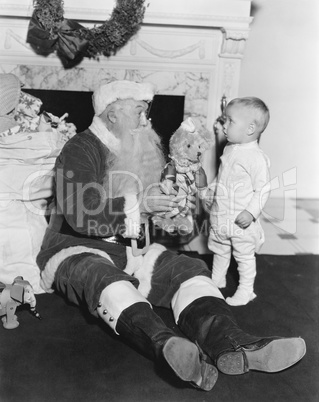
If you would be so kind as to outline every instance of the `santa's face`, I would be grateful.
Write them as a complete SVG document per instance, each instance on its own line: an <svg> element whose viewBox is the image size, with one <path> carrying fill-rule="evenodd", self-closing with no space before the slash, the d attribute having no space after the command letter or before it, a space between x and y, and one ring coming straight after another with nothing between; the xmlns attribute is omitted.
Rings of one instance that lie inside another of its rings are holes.
<svg viewBox="0 0 319 402"><path fill-rule="evenodd" d="M108 194L112 194L113 197L122 195L129 191L138 193L143 189L152 184L157 183L160 179L160 174L165 162L161 147L161 141L158 135L152 128L150 123L146 118L146 114L148 105L146 102L130 99L123 101L119 101L114 112L116 117L112 131L121 141L121 150L113 160L112 164L108 164L108 170L104 186ZM110 171L113 171L111 179Z"/></svg>
<svg viewBox="0 0 319 402"><path fill-rule="evenodd" d="M131 132L141 128L147 126L148 122L146 115L148 104L143 101L136 101L132 99L128 99L120 102L120 106L117 111L116 127L116 131L120 133Z"/></svg>

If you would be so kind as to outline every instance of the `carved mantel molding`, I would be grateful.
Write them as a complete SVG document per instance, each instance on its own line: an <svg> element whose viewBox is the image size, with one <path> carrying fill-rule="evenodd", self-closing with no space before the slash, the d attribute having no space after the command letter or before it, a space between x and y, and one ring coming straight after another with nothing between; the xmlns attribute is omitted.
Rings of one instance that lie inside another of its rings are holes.
<svg viewBox="0 0 319 402"><path fill-rule="evenodd" d="M188 2L185 8L185 0L148 0L143 26L170 27L209 29L220 30L223 36L219 56L226 58L243 58L245 43L248 38L251 19L250 14L251 0L198 0L194 2ZM115 0L72 0L64 0L65 18L74 19L89 27L99 24L109 18L115 5ZM33 11L33 0L0 0L0 20L7 21L14 19L27 23ZM14 38L21 43L19 32L12 33L12 29L6 33L6 37ZM170 58L174 58L183 53L178 50L172 52L166 51ZM152 46L141 39L137 43L151 51ZM202 46L199 42L195 47L199 48L199 53L203 53ZM157 55L164 54L158 50Z"/></svg>
<svg viewBox="0 0 319 402"><path fill-rule="evenodd" d="M221 57L230 58L243 58L246 42L248 40L249 34L250 29L236 29L221 27L221 32L223 33L223 37L220 55Z"/></svg>
<svg viewBox="0 0 319 402"><path fill-rule="evenodd" d="M42 89L56 89L86 91L94 90L101 80L124 79L154 82L160 94L185 95L185 117L191 116L202 125L211 130L215 120L220 113L220 102L223 95L229 99L238 95L241 61L244 56L245 43L248 39L252 18L250 14L251 0L150 0L141 29L116 55L108 58L102 57L98 60L85 59L76 67L70 70L64 69L59 58L55 54L45 57L37 55L26 42L29 21L33 11L33 0L0 0L0 72L11 72L17 75L27 88ZM90 28L103 22L109 18L115 4L115 0L64 0L65 18L73 19ZM215 162L208 158L206 168L209 178L214 176L211 166L215 166Z"/></svg>

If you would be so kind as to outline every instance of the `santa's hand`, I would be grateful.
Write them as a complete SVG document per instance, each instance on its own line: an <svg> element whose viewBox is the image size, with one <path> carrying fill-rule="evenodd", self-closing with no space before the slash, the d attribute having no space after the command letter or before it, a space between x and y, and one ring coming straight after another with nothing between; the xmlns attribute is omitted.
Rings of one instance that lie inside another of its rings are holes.
<svg viewBox="0 0 319 402"><path fill-rule="evenodd" d="M161 189L159 185L156 184L139 194L141 196L140 209L140 213L152 213L167 212L171 211L178 206L178 198L174 194L168 195L164 194Z"/></svg>
<svg viewBox="0 0 319 402"><path fill-rule="evenodd" d="M239 214L236 219L235 222L240 228L245 229L249 226L254 219L253 215L247 211L245 210L240 213Z"/></svg>
<svg viewBox="0 0 319 402"><path fill-rule="evenodd" d="M187 194L187 199L186 206L190 209L192 210L196 208L196 197L193 195L189 194L188 196Z"/></svg>
<svg viewBox="0 0 319 402"><path fill-rule="evenodd" d="M167 195L171 194L173 187L173 182L170 180L164 180L164 181L160 183L160 187L164 194L165 193Z"/></svg>

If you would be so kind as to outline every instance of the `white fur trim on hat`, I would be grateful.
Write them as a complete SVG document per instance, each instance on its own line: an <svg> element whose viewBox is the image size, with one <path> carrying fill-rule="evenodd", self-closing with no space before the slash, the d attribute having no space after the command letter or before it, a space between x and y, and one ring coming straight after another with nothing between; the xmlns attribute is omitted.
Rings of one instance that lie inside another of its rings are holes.
<svg viewBox="0 0 319 402"><path fill-rule="evenodd" d="M131 81L123 80L121 81L114 81L100 86L93 94L93 105L95 113L98 116L104 111L107 106L114 102L118 100L129 99L133 99L139 101L150 101L153 99L155 92L155 86L150 83L139 83Z"/></svg>

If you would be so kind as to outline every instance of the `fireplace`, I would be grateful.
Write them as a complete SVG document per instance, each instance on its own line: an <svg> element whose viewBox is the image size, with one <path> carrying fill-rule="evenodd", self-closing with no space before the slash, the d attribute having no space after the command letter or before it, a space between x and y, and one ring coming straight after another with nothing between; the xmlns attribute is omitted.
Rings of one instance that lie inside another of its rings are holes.
<svg viewBox="0 0 319 402"><path fill-rule="evenodd" d="M24 85L24 90L67 92L67 107L57 113L55 108L60 102L48 106L49 112L59 115L69 112L69 121L78 119L73 110L75 105L83 121L76 123L80 131L91 120L92 108L88 106L80 110L74 95L88 102L92 92L102 81L107 82L118 79L126 79L141 82L151 82L157 86L158 99L153 107L161 104L161 108L174 102L178 104L178 112L172 113L176 119L170 127L165 119L169 114L165 111L159 120L152 115L152 121L157 131L165 131L166 148L169 135L185 117L192 117L197 126L213 130L214 122L221 112L221 100L224 95L228 100L238 95L241 61L244 56L245 45L249 35L251 20L250 14L251 0L150 0L141 29L116 55L109 58L102 57L98 60L85 59L76 67L69 69L64 68L59 58L53 54L47 57L37 55L26 42L29 21L33 11L33 0L0 0L0 72L12 73L18 76ZM90 28L108 19L114 7L115 0L64 0L65 18L73 19ZM203 163L209 182L215 177L218 154L216 148L205 153ZM55 96L42 93L40 97L45 103Z"/></svg>
<svg viewBox="0 0 319 402"><path fill-rule="evenodd" d="M29 20L33 10L32 0L0 0L0 72L13 73L21 79L25 89L92 92L100 82L121 79L153 82L157 87L159 95L180 96L184 97L184 118L191 116L198 125L212 130L214 122L220 113L220 103L223 95L230 98L237 96L240 76L240 66L251 23L250 10L251 0L199 0L195 1L177 0L150 0L141 30L117 55L109 58L102 57L98 60L85 59L80 65L69 70L64 69L59 59L54 55L46 57L36 55L26 42L26 37ZM115 0L64 0L65 17L76 20L87 27L91 27L108 19L114 7ZM210 150L204 157L204 166L210 181L216 174L216 152Z"/></svg>

